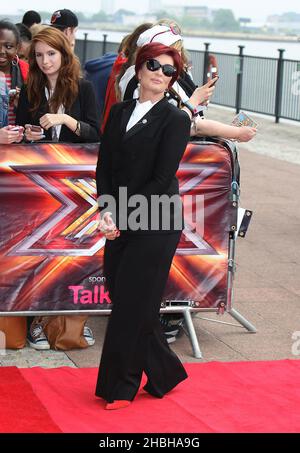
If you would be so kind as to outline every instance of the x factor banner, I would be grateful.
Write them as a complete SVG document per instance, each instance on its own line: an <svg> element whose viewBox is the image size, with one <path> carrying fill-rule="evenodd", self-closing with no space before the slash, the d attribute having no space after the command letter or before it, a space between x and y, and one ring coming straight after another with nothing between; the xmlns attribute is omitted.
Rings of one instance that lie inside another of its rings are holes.
<svg viewBox="0 0 300 453"><path fill-rule="evenodd" d="M37 144L0 146L0 313L27 311L100 310L111 308L111 301L105 286L105 277L103 273L103 248L106 240L97 229L97 210L95 172L99 144ZM226 304L227 293L228 251L229 233L234 221L234 210L231 199L233 171L232 157L229 149L222 144L190 142L187 147L177 175L180 183L180 191L184 204L185 228L173 262L164 297L165 300L196 301L200 308L217 307L222 303Z"/></svg>

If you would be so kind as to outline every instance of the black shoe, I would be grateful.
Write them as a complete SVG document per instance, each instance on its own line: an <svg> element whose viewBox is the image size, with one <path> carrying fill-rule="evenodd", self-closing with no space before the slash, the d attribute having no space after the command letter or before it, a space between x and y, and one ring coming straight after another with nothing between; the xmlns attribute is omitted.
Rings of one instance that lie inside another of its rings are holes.
<svg viewBox="0 0 300 453"><path fill-rule="evenodd" d="M160 316L160 322L164 333L167 337L172 336L176 337L179 333L181 329L181 325L184 320L183 316L178 317L178 315L174 320L172 316L173 315L165 315L165 314Z"/></svg>
<svg viewBox="0 0 300 453"><path fill-rule="evenodd" d="M31 326L30 330L27 335L27 341L30 347L35 349L38 350L48 350L50 349L50 345L45 334L41 325L37 324Z"/></svg>
<svg viewBox="0 0 300 453"><path fill-rule="evenodd" d="M170 336L176 336L179 332L179 328L178 326L166 325L168 326L163 326L163 331L165 335Z"/></svg>

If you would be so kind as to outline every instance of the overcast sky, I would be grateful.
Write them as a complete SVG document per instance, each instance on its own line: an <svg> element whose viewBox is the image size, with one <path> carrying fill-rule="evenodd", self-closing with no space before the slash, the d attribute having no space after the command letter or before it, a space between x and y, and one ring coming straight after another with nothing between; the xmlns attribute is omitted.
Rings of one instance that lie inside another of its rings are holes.
<svg viewBox="0 0 300 453"><path fill-rule="evenodd" d="M300 14L300 0L264 0L266 1L258 0L245 1L241 0L212 0L208 1L204 0L161 0L165 3L174 4L178 5L182 3L186 5L193 4L207 6L211 8L228 8L232 9L237 17L245 16L250 17L256 21L263 21L269 14L279 14L283 12L294 11ZM52 0L48 3L44 3L40 0L15 0L12 2L5 2L1 0L0 15L3 16L8 13L16 13L20 11L31 9L40 10L49 10L53 11L60 8L68 8L74 11L82 11L86 13L93 13L98 12L101 8L101 0L66 0ZM117 6L139 12L144 11L150 0L113 0Z"/></svg>

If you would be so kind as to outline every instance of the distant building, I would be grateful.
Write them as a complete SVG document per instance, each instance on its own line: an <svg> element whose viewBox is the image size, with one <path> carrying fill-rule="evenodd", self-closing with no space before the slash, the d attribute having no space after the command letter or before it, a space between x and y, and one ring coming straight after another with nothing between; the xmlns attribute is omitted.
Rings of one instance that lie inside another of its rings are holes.
<svg viewBox="0 0 300 453"><path fill-rule="evenodd" d="M163 2L163 9L172 15L178 17L187 16L191 16L200 20L205 20L210 21L212 18L212 11L206 6L200 6L189 1L189 4L181 4L179 0L178 4L171 4Z"/></svg>
<svg viewBox="0 0 300 453"><path fill-rule="evenodd" d="M271 15L267 17L266 24L267 27L275 32L300 33L300 14L294 13L285 13L281 15Z"/></svg>
<svg viewBox="0 0 300 453"><path fill-rule="evenodd" d="M119 10L128 10L136 13L137 14L144 14L148 12L150 8L150 4L160 3L160 0L139 0L135 2L128 2L128 0L101 0L101 8L105 13L110 15L115 13Z"/></svg>
<svg viewBox="0 0 300 453"><path fill-rule="evenodd" d="M156 21L157 19L155 15L146 14L142 15L137 14L131 15L127 14L129 15L122 15L120 18L120 22L122 25L131 26L135 26L135 27L143 23L148 22L152 23Z"/></svg>
<svg viewBox="0 0 300 453"><path fill-rule="evenodd" d="M251 20L250 18L242 17L241 16L238 20L241 26L246 26L250 25L252 21Z"/></svg>
<svg viewBox="0 0 300 453"><path fill-rule="evenodd" d="M184 15L188 16L192 16L200 20L210 20L211 18L211 11L208 7L204 6L195 6L191 5L191 6L186 5L185 7L184 5Z"/></svg>
<svg viewBox="0 0 300 453"><path fill-rule="evenodd" d="M182 5L180 5L170 4L166 5L163 3L162 9L171 15L176 17L180 17L183 16L184 12L184 9Z"/></svg>

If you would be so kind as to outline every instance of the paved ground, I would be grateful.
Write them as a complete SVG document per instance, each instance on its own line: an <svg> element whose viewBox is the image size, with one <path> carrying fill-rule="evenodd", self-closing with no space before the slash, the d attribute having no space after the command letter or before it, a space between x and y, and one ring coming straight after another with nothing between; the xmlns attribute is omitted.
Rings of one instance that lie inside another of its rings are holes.
<svg viewBox="0 0 300 453"><path fill-rule="evenodd" d="M237 271L234 285L235 291L233 306L252 323L256 326L258 333L249 334L244 328L210 322L199 318L206 317L231 323L236 323L229 315L199 314L194 321L198 338L205 361L267 360L289 358L295 359L300 358L300 349L292 338L298 332L300 340L300 250L299 242L300 218L300 124L275 124L272 119L256 118L261 126L258 136L252 143L239 145L242 183L241 206L253 210L254 214L246 239L238 239L236 255ZM52 351L48 352L37 352L27 348L20 351L7 351L5 356L0 356L0 365L25 367L38 366L50 367L63 366L72 366L85 367L98 366L107 318L101 317L91 317L89 321L96 337L96 345L88 349L66 353ZM193 356L189 339L184 335L171 345L184 362L197 361ZM235 112L210 106L208 113L210 117L230 123Z"/></svg>

